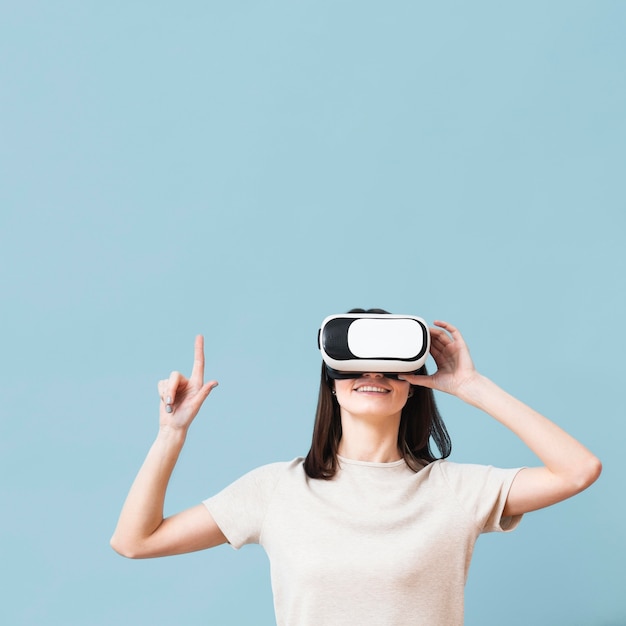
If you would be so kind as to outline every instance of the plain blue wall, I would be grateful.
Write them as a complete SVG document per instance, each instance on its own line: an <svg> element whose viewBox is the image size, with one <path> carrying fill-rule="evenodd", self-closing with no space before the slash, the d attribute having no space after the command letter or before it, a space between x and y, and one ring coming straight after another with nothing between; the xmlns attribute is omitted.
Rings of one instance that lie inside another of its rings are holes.
<svg viewBox="0 0 626 626"><path fill-rule="evenodd" d="M463 330L479 369L580 438L604 461L604 474L590 490L563 504L529 515L515 534L481 537L467 587L467 625L614 626L626 624L623 517L624 379L626 82L625 5L620 2L317 2L268 2L0 2L0 352L3 599L0 620L9 625L268 625L274 622L267 559L257 546L141 562L126 561L107 545L128 488L157 430L156 381L175 369L190 371L194 334L206 335L208 375L221 383L194 425L166 500L168 513L195 504L256 465L307 453L321 361L314 338L323 317L358 305L449 320ZM510 466L536 463L532 454L501 426L450 397L439 399L453 438L453 459Z"/></svg>

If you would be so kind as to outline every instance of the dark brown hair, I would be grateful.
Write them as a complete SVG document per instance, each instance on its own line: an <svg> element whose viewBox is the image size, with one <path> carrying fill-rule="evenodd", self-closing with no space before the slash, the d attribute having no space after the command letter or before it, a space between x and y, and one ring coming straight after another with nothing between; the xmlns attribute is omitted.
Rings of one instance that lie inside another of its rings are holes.
<svg viewBox="0 0 626 626"><path fill-rule="evenodd" d="M437 407L432 389L413 385L413 395L409 397L402 411L398 434L398 448L408 466L415 471L438 458L447 458L451 451L451 440ZM331 479L337 471L337 452L342 433L339 404L332 392L332 382L326 374L325 364L322 364L320 386L311 446L304 463L305 472L310 478ZM348 313L370 313L389 314L381 309L352 309ZM431 439L437 447L441 456L437 458L433 453L430 445ZM427 371L424 365L417 374L427 375Z"/></svg>

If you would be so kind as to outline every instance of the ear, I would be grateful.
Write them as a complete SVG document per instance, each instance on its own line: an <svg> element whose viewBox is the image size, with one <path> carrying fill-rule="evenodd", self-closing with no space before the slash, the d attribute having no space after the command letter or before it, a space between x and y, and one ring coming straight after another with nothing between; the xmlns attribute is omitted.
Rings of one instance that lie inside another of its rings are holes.
<svg viewBox="0 0 626 626"><path fill-rule="evenodd" d="M414 392L414 387L411 385L409 388L408 394L407 398L411 398L413 396Z"/></svg>

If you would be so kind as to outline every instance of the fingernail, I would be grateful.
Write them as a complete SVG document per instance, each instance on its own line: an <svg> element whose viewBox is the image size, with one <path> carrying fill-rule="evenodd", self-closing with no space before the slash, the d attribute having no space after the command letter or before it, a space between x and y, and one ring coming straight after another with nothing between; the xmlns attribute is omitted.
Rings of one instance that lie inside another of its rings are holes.
<svg viewBox="0 0 626 626"><path fill-rule="evenodd" d="M170 404L167 404L165 407L166 412L168 413L172 413L172 408Z"/></svg>

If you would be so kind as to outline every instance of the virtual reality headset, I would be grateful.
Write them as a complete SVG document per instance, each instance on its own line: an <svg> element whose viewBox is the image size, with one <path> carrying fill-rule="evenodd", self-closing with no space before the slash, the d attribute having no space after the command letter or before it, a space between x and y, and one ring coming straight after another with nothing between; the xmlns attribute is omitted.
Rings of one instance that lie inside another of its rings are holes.
<svg viewBox="0 0 626 626"><path fill-rule="evenodd" d="M335 314L324 319L318 334L318 345L329 377L334 379L357 378L366 372L382 373L389 378L397 378L398 374L415 373L424 365L430 350L430 333L426 322L420 317L405 315L379 314L363 314Z"/></svg>

